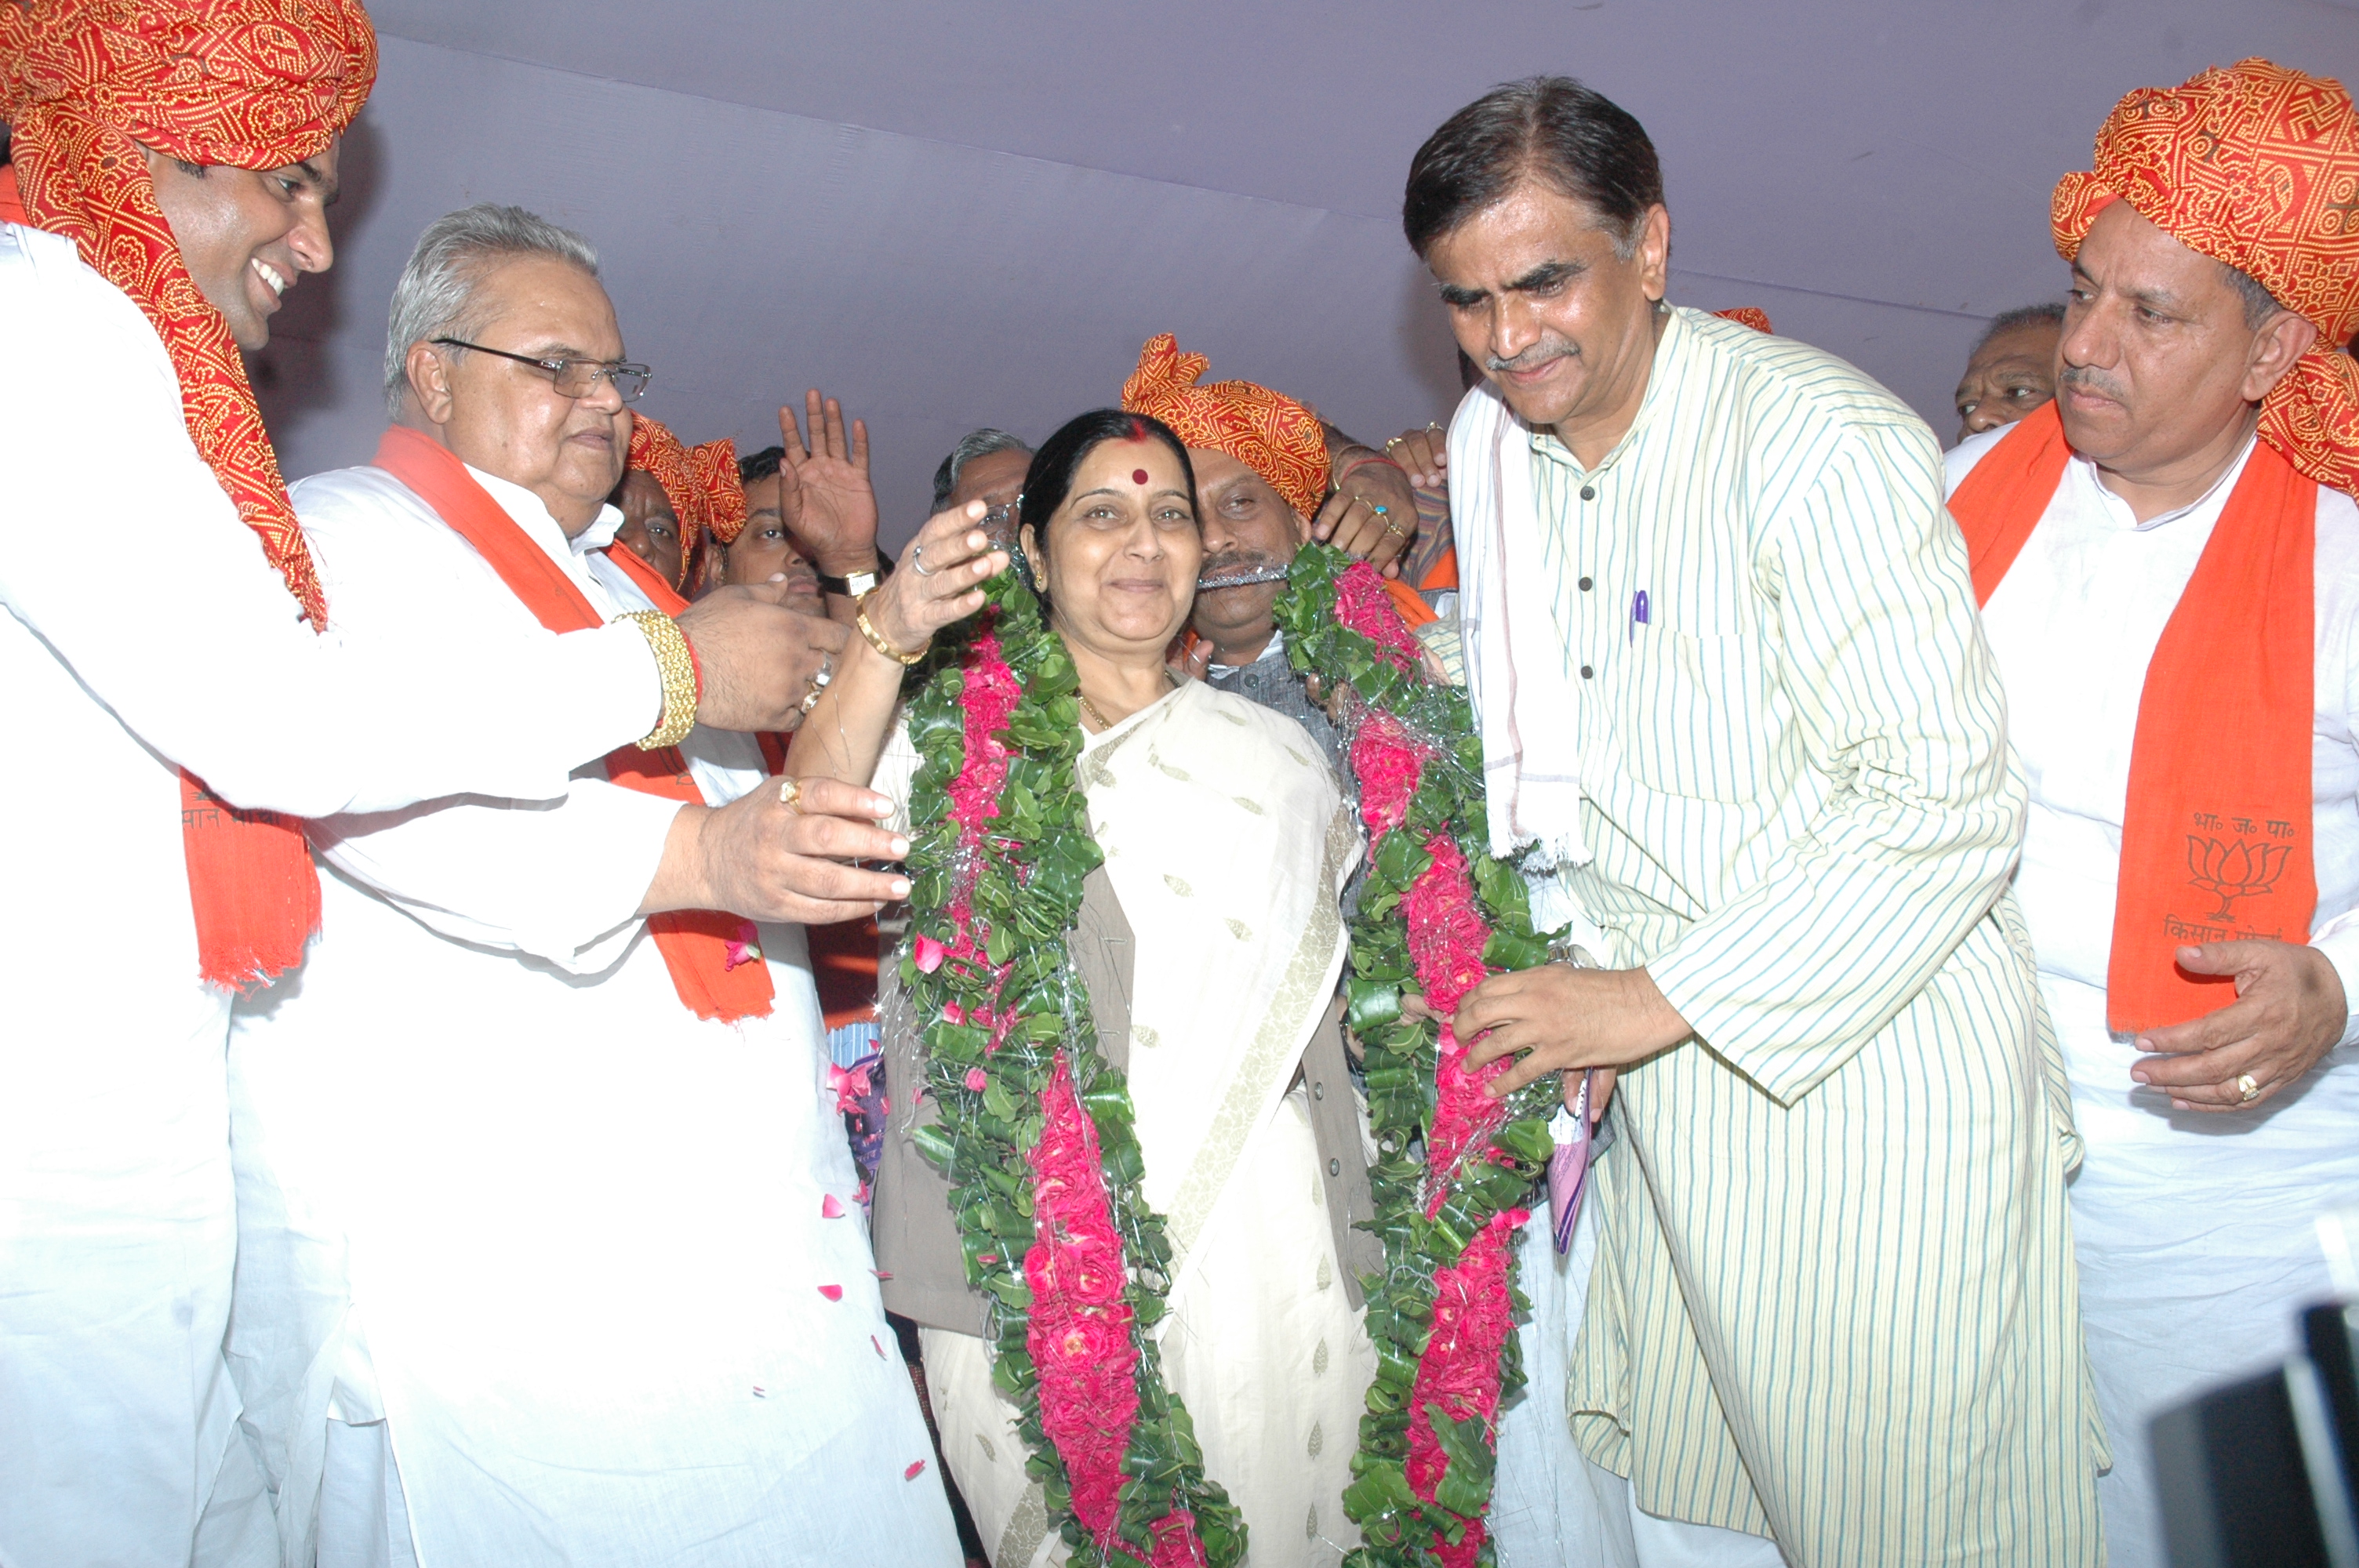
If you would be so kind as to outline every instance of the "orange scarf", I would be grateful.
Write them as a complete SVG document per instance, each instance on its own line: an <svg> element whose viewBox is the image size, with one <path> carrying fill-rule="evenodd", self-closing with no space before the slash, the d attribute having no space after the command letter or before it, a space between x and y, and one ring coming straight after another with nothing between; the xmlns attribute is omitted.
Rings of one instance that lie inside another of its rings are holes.
<svg viewBox="0 0 2359 1568"><path fill-rule="evenodd" d="M0 118L13 128L12 166L4 170L5 217L73 240L84 262L132 298L158 332L178 376L189 436L316 630L325 624L324 599L229 326L190 279L154 193L140 146L190 162L269 169L314 156L335 141L366 100L376 72L376 40L359 0L215 0L164 5L131 0L0 0ZM183 847L202 979L226 989L266 979L299 962L321 915L318 880L298 820L267 811L236 811L182 770Z"/></svg>
<svg viewBox="0 0 2359 1568"><path fill-rule="evenodd" d="M2107 985L2109 1027L2130 1033L2196 1018L2234 1000L2231 977L2188 976L2174 962L2178 946L2257 937L2307 943L2317 898L2311 844L2316 485L2267 443L2256 443L2156 647L2146 674L2131 753ZM1985 605L2049 505L2071 453L2052 402L2022 420L1980 460L1949 503L1968 545L1976 600Z"/></svg>
<svg viewBox="0 0 2359 1568"><path fill-rule="evenodd" d="M419 433L396 426L386 432L374 461L420 497L450 527L471 544L546 629L559 633L600 627L604 620L564 571L515 524L452 453ZM730 1022L770 1013L774 992L766 963L740 956L733 968L730 948L749 939L750 925L735 914L714 911L679 911L651 916L647 923L681 1000L700 1018ZM649 752L625 745L605 758L609 779L618 785L685 804L702 805L702 797L678 748ZM609 553L662 612L675 615L686 605L652 568L625 550Z"/></svg>

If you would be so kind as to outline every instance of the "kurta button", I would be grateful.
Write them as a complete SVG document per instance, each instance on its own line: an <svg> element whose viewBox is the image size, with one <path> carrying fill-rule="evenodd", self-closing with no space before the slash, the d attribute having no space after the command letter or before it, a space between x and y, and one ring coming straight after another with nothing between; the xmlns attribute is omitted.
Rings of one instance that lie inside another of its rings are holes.
<svg viewBox="0 0 2359 1568"><path fill-rule="evenodd" d="M1311 1087L1311 1095L1314 1100L1323 1100L1323 1084L1314 1083Z"/></svg>
<svg viewBox="0 0 2359 1568"><path fill-rule="evenodd" d="M1584 501L1594 500L1596 492L1593 486L1584 485L1579 492L1580 498Z"/></svg>
<svg viewBox="0 0 2359 1568"><path fill-rule="evenodd" d="M1593 579L1584 576L1579 579L1578 587L1583 592L1590 591L1593 586Z"/></svg>
<svg viewBox="0 0 2359 1568"><path fill-rule="evenodd" d="M1328 1173L1331 1177L1340 1176L1340 1159L1331 1158L1328 1163Z"/></svg>
<svg viewBox="0 0 2359 1568"><path fill-rule="evenodd" d="M1582 679L1593 679L1593 666L1585 665L1581 667L1580 673Z"/></svg>

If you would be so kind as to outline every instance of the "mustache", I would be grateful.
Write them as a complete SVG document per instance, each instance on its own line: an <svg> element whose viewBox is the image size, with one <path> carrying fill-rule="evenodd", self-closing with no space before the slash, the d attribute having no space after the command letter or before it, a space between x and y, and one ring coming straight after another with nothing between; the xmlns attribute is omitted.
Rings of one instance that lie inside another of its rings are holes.
<svg viewBox="0 0 2359 1568"><path fill-rule="evenodd" d="M1553 336L1546 336L1512 358L1502 358L1495 354L1486 356L1484 366L1494 373L1506 372L1522 373L1535 369L1556 359L1579 355L1578 346L1564 339Z"/></svg>
<svg viewBox="0 0 2359 1568"><path fill-rule="evenodd" d="M2057 377L2060 385L2081 387L2116 401L2126 402L2124 389L2115 382L2091 367L2067 365Z"/></svg>

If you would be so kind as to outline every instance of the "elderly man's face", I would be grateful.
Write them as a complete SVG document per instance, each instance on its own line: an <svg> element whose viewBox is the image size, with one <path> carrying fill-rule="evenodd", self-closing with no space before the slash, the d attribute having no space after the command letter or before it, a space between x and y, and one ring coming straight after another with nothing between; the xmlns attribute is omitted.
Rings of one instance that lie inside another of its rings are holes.
<svg viewBox="0 0 2359 1568"><path fill-rule="evenodd" d="M620 479L626 459L632 418L610 379L603 377L580 399L560 395L548 371L496 355L443 347L433 351L442 373L420 386L413 357L412 384L426 419L439 427L443 444L469 464L534 492L571 536L590 524ZM611 304L599 280L579 267L555 258L533 254L499 264L479 281L471 304L482 324L472 340L484 347L540 359L620 360L625 347Z"/></svg>
<svg viewBox="0 0 2359 1568"><path fill-rule="evenodd" d="M970 461L962 468L946 504L954 509L981 499L990 510L984 530L991 537L995 547L1005 549L1015 538L1014 504L1020 495L1030 461L1029 453L1009 449L989 453Z"/></svg>
<svg viewBox="0 0 2359 1568"><path fill-rule="evenodd" d="M1591 426L1608 427L1634 416L1653 356L1655 304L1666 290L1669 218L1660 207L1647 212L1630 257L1618 255L1614 237L1586 204L1528 178L1498 201L1433 243L1426 255L1461 348L1489 374L1517 416L1571 442Z"/></svg>
<svg viewBox="0 0 2359 1568"><path fill-rule="evenodd" d="M781 510L781 481L776 476L752 482L745 488L748 516L745 528L726 549L725 582L731 585L758 585L783 572L790 608L820 617L825 614L824 601L814 564L799 550Z"/></svg>
<svg viewBox="0 0 2359 1568"><path fill-rule="evenodd" d="M2256 329L2247 323L2244 300L2217 262L2183 245L2120 200L2096 217L2074 263L2060 354L2057 399L2065 434L2074 449L2114 473L2141 483L2189 462L2231 434L2239 434L2251 407L2288 368L2283 319Z"/></svg>
<svg viewBox="0 0 2359 1568"><path fill-rule="evenodd" d="M2017 421L2053 398L2056 355L2061 330L2059 323L2045 320L2027 323L1995 335L1973 352L1956 392L1955 404L1960 418L1959 440Z"/></svg>
<svg viewBox="0 0 2359 1568"><path fill-rule="evenodd" d="M655 568L668 582L679 583L684 549L681 524L660 482L643 470L627 470L614 495L625 520L615 535L616 540Z"/></svg>
<svg viewBox="0 0 2359 1568"><path fill-rule="evenodd" d="M1190 448L1190 457L1197 478L1204 554L1199 581L1215 585L1223 579L1288 566L1309 535L1309 524L1261 474L1234 456L1217 449ZM1266 643L1274 622L1271 610L1285 582L1276 579L1231 587L1200 586L1191 617L1192 628L1213 643L1217 655L1231 654L1250 658Z"/></svg>
<svg viewBox="0 0 2359 1568"><path fill-rule="evenodd" d="M326 272L334 259L324 211L338 196L337 147L334 144L310 160L266 171L223 166L187 166L151 149L143 149L157 197L189 274L201 293L226 319L234 341L249 351L267 345L270 317L279 309L281 297L303 272Z"/></svg>

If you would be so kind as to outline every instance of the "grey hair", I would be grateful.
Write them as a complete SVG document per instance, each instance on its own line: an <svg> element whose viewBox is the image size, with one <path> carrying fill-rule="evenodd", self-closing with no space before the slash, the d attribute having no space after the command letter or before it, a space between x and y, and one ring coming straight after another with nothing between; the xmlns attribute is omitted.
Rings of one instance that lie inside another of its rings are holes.
<svg viewBox="0 0 2359 1568"><path fill-rule="evenodd" d="M932 512L938 514L945 508L967 465L978 459L1001 451L1017 451L1031 457L1033 449L1017 437L996 427L982 427L961 438L938 468L934 476Z"/></svg>
<svg viewBox="0 0 2359 1568"><path fill-rule="evenodd" d="M568 263L597 276L597 253L586 238L519 207L484 202L446 214L425 229L400 276L392 297L385 365L385 396L389 416L399 419L408 385L407 357L412 345L439 337L473 338L484 323L470 312L473 293L493 262L538 254Z"/></svg>
<svg viewBox="0 0 2359 1568"><path fill-rule="evenodd" d="M1974 346L1971 353L1978 353L2002 334L2025 327L2043 324L2061 329L2065 315L2065 307L2061 301L2051 301L2009 309L1993 318Z"/></svg>
<svg viewBox="0 0 2359 1568"><path fill-rule="evenodd" d="M2246 329L2256 330L2286 308L2257 280L2248 274L2223 262L2219 264L2225 275L2225 280L2242 299Z"/></svg>

